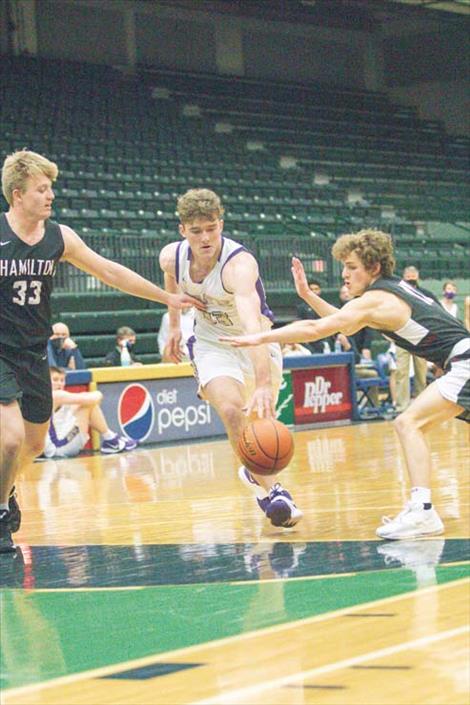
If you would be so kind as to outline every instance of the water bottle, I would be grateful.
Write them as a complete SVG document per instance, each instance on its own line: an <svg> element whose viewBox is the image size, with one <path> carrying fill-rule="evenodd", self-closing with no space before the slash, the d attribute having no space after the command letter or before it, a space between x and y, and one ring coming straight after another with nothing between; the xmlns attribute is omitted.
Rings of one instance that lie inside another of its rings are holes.
<svg viewBox="0 0 470 705"><path fill-rule="evenodd" d="M125 367L126 366L130 366L132 362L129 350L128 351L127 343L125 342L121 349L120 358L121 362L121 366Z"/></svg>
<svg viewBox="0 0 470 705"><path fill-rule="evenodd" d="M337 353L341 353L342 351L342 346L340 341L338 339L335 340L334 348L334 352Z"/></svg>

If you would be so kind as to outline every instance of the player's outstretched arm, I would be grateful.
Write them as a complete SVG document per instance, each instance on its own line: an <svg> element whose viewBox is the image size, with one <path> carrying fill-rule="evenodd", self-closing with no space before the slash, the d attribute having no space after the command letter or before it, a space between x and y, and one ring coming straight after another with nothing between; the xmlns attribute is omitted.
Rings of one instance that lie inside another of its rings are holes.
<svg viewBox="0 0 470 705"><path fill-rule="evenodd" d="M185 294L170 294L130 269L118 263L103 257L88 247L74 231L67 226L61 225L65 246L63 258L71 264L97 278L112 287L141 298L159 302L179 309L191 306L204 309L204 305L196 299Z"/></svg>
<svg viewBox="0 0 470 705"><path fill-rule="evenodd" d="M272 342L287 343L300 343L314 341L324 338L339 332L349 335L353 334L366 325L370 325L367 303L365 307L359 298L350 302L344 307L333 314L318 320L307 320L297 321L279 328L250 334L245 336L225 337L219 338L223 342L227 342L236 347L254 346Z"/></svg>
<svg viewBox="0 0 470 705"><path fill-rule="evenodd" d="M302 262L297 258L293 256L291 269L297 294L301 298L320 316L328 316L338 311L339 309L333 306L317 295L310 290L304 268Z"/></svg>
<svg viewBox="0 0 470 705"><path fill-rule="evenodd" d="M181 362L183 354L182 349L181 315L179 310L169 305L168 310L168 329L164 349L160 351L162 355L165 353L166 361L170 361L177 364ZM179 287L176 278L176 254L178 242L168 244L160 252L159 260L160 266L164 274L164 281L165 291L172 294L179 294Z"/></svg>

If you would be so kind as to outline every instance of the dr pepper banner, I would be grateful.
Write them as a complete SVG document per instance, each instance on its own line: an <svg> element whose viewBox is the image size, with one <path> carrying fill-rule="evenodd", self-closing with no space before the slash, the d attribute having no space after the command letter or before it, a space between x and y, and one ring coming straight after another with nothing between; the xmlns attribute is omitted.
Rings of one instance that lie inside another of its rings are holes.
<svg viewBox="0 0 470 705"><path fill-rule="evenodd" d="M351 398L350 377L350 371L348 365L341 365L304 369L292 369L291 373L294 402L294 424L306 424L349 419L353 418L353 407Z"/></svg>

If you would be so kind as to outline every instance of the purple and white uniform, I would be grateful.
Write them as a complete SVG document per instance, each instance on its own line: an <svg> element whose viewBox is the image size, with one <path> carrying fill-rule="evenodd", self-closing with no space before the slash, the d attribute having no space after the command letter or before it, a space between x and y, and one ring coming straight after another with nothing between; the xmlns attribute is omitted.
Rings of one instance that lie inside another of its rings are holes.
<svg viewBox="0 0 470 705"><path fill-rule="evenodd" d="M197 378L202 388L212 379L222 376L232 377L244 384L255 375L249 354L246 349L234 348L219 341L220 336L234 336L241 335L245 332L236 307L234 294L225 288L222 280L223 270L228 261L242 252L248 252L242 245L223 236L221 253L217 262L209 274L200 282L192 281L190 274L191 250L186 240L180 241L176 253L176 279L182 291L195 297L204 302L208 308L204 311L196 310L193 336L188 342L188 347ZM256 286L259 297L263 331L272 327L273 315L267 304L263 282L259 277ZM275 343L268 346L273 366L273 381L278 385L282 370L282 358L280 346Z"/></svg>

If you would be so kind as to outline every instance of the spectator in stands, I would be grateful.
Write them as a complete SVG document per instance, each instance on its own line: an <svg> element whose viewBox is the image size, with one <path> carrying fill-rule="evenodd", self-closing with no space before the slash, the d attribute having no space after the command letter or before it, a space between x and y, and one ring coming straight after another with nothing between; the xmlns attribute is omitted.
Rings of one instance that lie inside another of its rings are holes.
<svg viewBox="0 0 470 705"><path fill-rule="evenodd" d="M181 360L185 361L189 360L189 354L187 346L188 339L193 335L195 314L195 310L191 307L181 312L180 327L180 331L181 337L178 343L181 355ZM167 310L162 317L160 328L158 334L158 345L161 357L161 361L167 363L172 361L172 351L169 344L169 339L172 345L176 344L174 336L170 336L170 314Z"/></svg>
<svg viewBox="0 0 470 705"><path fill-rule="evenodd" d="M411 396L411 378L413 381L413 396L417 396L426 388L427 364L426 360L421 357L412 354L401 347L397 346L396 353L396 408L399 413L403 412L410 404ZM402 281L405 282L415 290L439 303L436 297L429 291L419 286L419 271L415 266L409 265L403 270Z"/></svg>
<svg viewBox="0 0 470 705"><path fill-rule="evenodd" d="M51 366L50 371L52 389L53 411L46 439L44 454L47 458L74 457L84 448L89 438L88 431L90 427L102 435L101 453L110 454L136 449L137 445L135 441L122 437L110 430L100 406L103 396L100 391L82 392L69 392L64 389L66 376L65 371L59 367Z"/></svg>
<svg viewBox="0 0 470 705"><path fill-rule="evenodd" d="M365 327L350 337L353 338L355 347L358 351L361 363L365 364L372 361L371 345L374 334L373 330L369 327ZM353 298L347 287L343 285L340 289L339 296L342 306Z"/></svg>
<svg viewBox="0 0 470 705"><path fill-rule="evenodd" d="M311 354L310 350L305 346L299 343L287 343L281 347L283 357L291 357L306 356L310 356Z"/></svg>
<svg viewBox="0 0 470 705"><path fill-rule="evenodd" d="M136 333L131 327L123 326L116 331L116 343L115 348L106 355L105 362L105 366L140 366L143 364L135 355L133 351L136 341Z"/></svg>
<svg viewBox="0 0 470 705"><path fill-rule="evenodd" d="M304 347L308 348L310 353L315 354L329 353L333 351L334 345L334 338L325 338L325 339L306 344ZM315 320L320 317L302 300L297 306L297 318L301 320ZM315 279L311 279L308 284L310 290L316 295L321 296L322 292L322 285L320 281Z"/></svg>
<svg viewBox="0 0 470 705"><path fill-rule="evenodd" d="M70 336L70 332L68 326L60 321L52 325L53 333L49 339L47 349L48 365L73 370L86 369L86 365L81 353L77 345Z"/></svg>
<svg viewBox="0 0 470 705"><path fill-rule="evenodd" d="M393 408L396 409L396 345L393 341L386 352L377 354L377 364L380 376L384 378L388 373L389 383L389 393Z"/></svg>
<svg viewBox="0 0 470 705"><path fill-rule="evenodd" d="M346 284L355 298L339 310L316 296L309 290L302 263L295 257L291 262L297 294L313 307L323 318L318 321L296 321L284 327L238 336L221 336L221 340L237 347L265 345L274 342L302 342L334 334L340 331L353 333L365 325L372 327L415 354L429 360L444 370L444 374L427 387L408 409L397 417L394 423L402 448L411 485L410 499L394 519L386 516L376 532L381 539L413 539L443 533L444 526L432 503L431 492L432 457L426 439L426 432L434 426L454 418L470 421L470 335L462 323L445 313L439 303L393 275L395 261L391 235L372 229L365 229L355 233L342 235L333 246L332 253L343 264L342 274Z"/></svg>
<svg viewBox="0 0 470 705"><path fill-rule="evenodd" d="M446 311L455 318L458 318L458 308L457 304L454 299L457 293L457 287L453 281L446 281L443 286L443 295L440 301L441 304Z"/></svg>

